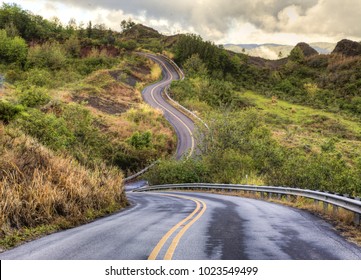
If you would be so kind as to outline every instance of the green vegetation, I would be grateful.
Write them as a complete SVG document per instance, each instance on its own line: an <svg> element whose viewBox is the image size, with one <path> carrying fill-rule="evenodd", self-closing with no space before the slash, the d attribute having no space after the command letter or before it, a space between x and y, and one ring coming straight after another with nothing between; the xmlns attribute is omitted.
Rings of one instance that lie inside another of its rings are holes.
<svg viewBox="0 0 361 280"><path fill-rule="evenodd" d="M116 210L127 204L122 185L122 179L161 158L161 163L147 174L149 181L155 184L193 182L265 184L290 186L361 195L361 126L359 122L361 114L361 58L334 54L306 56L300 47L295 48L287 59L271 62L229 52L193 34L166 37L148 27L125 20L121 22L122 33L112 31L101 24L93 25L91 21L84 26L72 20L65 26L57 19L49 21L13 5L3 4L0 10L0 77L5 76L5 83L0 96L0 227L0 245L6 247L43 233L72 226ZM158 65L131 52L140 49L162 53L175 59L185 70L187 79L172 83L171 93L174 98L200 115L210 127L209 131L200 131L201 154L192 159L179 161L167 160L173 153L176 145L174 134L160 112L142 103L140 91L145 84L159 80L162 71Z"/></svg>
<svg viewBox="0 0 361 280"><path fill-rule="evenodd" d="M342 107L336 104L347 103L347 99L338 98L341 87L331 88L329 84L323 88L318 82L319 77L330 77L328 62L338 58L334 56L305 57L300 48L295 48L288 59L277 68L262 68L249 62L245 56L227 53L222 49L193 35L184 35L174 49L178 62L183 64L187 79L172 83L171 93L174 98L194 111L198 112L210 127L210 131L202 131L200 139L202 154L192 160L177 162L163 162L146 176L153 184L194 182L260 184L289 186L357 195L361 195L361 141L361 124ZM359 58L352 58L354 65L345 67L356 81ZM253 93L244 89L254 89ZM284 99L292 102L286 102L279 99ZM355 96L358 91L352 91Z"/></svg>
<svg viewBox="0 0 361 280"><path fill-rule="evenodd" d="M4 4L0 7L0 74L6 78L0 97L0 246L7 247L15 245L19 242L53 230L67 228L117 210L127 205L123 187L123 178L137 172L156 160L173 154L176 142L172 131L160 112L144 105L139 91L144 85L158 80L162 74L159 66L145 58L127 51L139 46L123 49L121 45L127 41L128 47L133 43L120 33L108 29L103 25L93 25L90 21L86 28L72 20L65 26L56 19L49 21L23 10L19 6Z"/></svg>
<svg viewBox="0 0 361 280"><path fill-rule="evenodd" d="M17 37L12 38L8 36L6 30L0 30L0 62L7 63L13 63L21 65L25 62L27 51L27 46L25 40L24 41L21 37L15 36Z"/></svg>

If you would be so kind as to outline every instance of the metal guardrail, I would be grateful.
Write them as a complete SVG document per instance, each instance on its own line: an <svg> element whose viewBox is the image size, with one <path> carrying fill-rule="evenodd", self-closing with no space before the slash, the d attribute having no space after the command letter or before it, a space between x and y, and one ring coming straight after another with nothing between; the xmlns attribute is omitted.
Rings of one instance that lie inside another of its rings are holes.
<svg viewBox="0 0 361 280"><path fill-rule="evenodd" d="M164 91L165 94L168 99L178 107L182 110L191 115L196 119L199 121L209 130L209 126L198 116L193 112L190 110L186 108L176 101L170 97L169 92L169 87L166 87ZM178 73L182 81L183 79L184 81L185 75L178 65L172 60L166 56L162 54L160 55L167 60L170 63L170 65L171 63Z"/></svg>
<svg viewBox="0 0 361 280"><path fill-rule="evenodd" d="M168 99L178 107L182 110L191 115L196 119L199 121L209 130L209 126L199 117L193 112L186 108L170 97L169 92L169 87L166 87L164 91L165 94Z"/></svg>
<svg viewBox="0 0 361 280"><path fill-rule="evenodd" d="M124 179L123 182L126 183L144 174L145 173L154 166L159 163L159 160L155 162L149 166L135 174L131 176Z"/></svg>
<svg viewBox="0 0 361 280"><path fill-rule="evenodd" d="M170 63L174 66L180 77L180 80L184 80L185 76L184 72L181 69L174 61L165 55L164 54L160 54L160 56L162 56L164 58Z"/></svg>
<svg viewBox="0 0 361 280"><path fill-rule="evenodd" d="M262 198L270 198L276 194L278 198L295 196L303 197L313 199L315 203L322 202L325 212L331 204L333 207L333 211L338 212L338 206L354 213L354 224L360 225L361 209L361 203L360 198L352 198L345 196L323 192L303 189L284 187L261 186L243 185L213 184L195 183L197 184L185 184L163 185L143 187L135 190L137 192L157 191L172 190L182 190L186 189L199 190L205 190L242 191L253 193L260 193Z"/></svg>

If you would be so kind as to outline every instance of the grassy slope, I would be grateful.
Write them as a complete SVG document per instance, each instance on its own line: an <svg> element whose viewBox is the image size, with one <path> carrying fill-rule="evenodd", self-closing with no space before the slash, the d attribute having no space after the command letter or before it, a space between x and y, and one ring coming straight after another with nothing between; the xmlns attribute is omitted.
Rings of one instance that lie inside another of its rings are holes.
<svg viewBox="0 0 361 280"><path fill-rule="evenodd" d="M1 229L0 236L0 247L8 248L21 242L45 233L74 226L119 209L127 205L122 182L123 176L118 169L100 165L91 171L78 163L71 157L55 154L32 138L18 131L7 128L0 124L0 151L1 155L0 164L0 195L1 199L0 204L1 213L0 218Z"/></svg>
<svg viewBox="0 0 361 280"><path fill-rule="evenodd" d="M8 248L43 234L77 225L124 207L127 203L122 182L124 175L116 166L118 162L106 162L107 155L99 153L98 146L105 145L122 148L124 153L131 159L138 159L128 171L126 161L123 171L129 174L161 156L166 156L172 153L175 146L175 142L172 130L159 111L152 109L142 101L140 90L147 84L159 79L161 74L158 66L145 59L135 60L133 56L125 56L110 70L105 69L96 71L78 81L69 83L47 90L50 101L36 110L43 112L45 116L54 116L58 119L65 119L66 128L75 133L84 133L82 143L74 144L76 148L52 150L46 147L42 134L35 133L34 138L20 130L16 122L28 115L27 109L7 126L0 121L0 194L1 198L0 205L0 247ZM129 141L133 134L147 132L152 132L151 146L139 149L132 146ZM18 86L7 84L6 88L1 94L1 98L15 104L19 102ZM82 117L78 120L77 114L85 112L91 123L83 122ZM25 132L29 124L38 124L31 120L24 124ZM86 126L79 130L79 126Z"/></svg>
<svg viewBox="0 0 361 280"><path fill-rule="evenodd" d="M252 101L259 109L265 113L266 117L266 121L273 133L274 138L284 146L292 148L296 147L300 148L304 147L319 153L319 147L331 139L336 140L336 149L342 153L352 163L360 155L361 147L361 126L358 121L347 118L340 115L319 110L304 106L294 104L284 101L267 98L249 91L240 95Z"/></svg>

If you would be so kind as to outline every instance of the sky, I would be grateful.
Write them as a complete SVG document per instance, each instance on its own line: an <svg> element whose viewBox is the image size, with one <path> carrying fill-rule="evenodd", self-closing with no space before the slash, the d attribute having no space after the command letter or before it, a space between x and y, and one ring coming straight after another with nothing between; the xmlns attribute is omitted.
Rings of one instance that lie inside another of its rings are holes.
<svg viewBox="0 0 361 280"><path fill-rule="evenodd" d="M85 24L91 20L93 24L102 23L115 30L120 30L120 21L130 18L134 21L151 27L166 35L181 33L193 33L201 35L204 39L213 41L218 44L265 43L275 43L292 45L301 42L336 42L346 38L357 41L361 41L361 0L223 0L182 0L178 1L164 0L59 0L11 0L2 2L19 4L23 8L46 18L58 17L65 24L72 18Z"/></svg>

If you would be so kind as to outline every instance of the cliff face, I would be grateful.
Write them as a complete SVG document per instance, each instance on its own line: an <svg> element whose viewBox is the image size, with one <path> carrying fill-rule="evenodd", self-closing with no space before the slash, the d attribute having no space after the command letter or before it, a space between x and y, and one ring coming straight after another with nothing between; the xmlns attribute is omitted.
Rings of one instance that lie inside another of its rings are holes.
<svg viewBox="0 0 361 280"><path fill-rule="evenodd" d="M360 56L361 54L361 44L357 42L345 39L343 40L341 40L336 46L332 54L340 54L351 57L354 56Z"/></svg>

